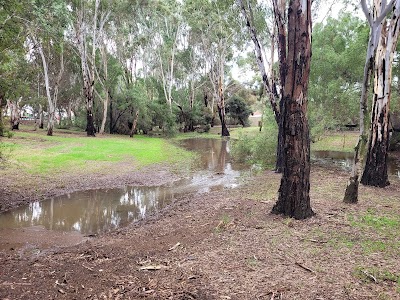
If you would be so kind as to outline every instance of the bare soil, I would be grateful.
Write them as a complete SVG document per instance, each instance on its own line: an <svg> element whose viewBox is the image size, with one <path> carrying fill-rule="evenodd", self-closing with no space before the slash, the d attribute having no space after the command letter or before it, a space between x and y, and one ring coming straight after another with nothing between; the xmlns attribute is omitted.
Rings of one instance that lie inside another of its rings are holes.
<svg viewBox="0 0 400 300"><path fill-rule="evenodd" d="M267 171L249 178L239 188L197 195L187 195L157 214L113 232L106 233L74 246L39 249L34 247L17 250L6 249L0 252L0 299L400 299L399 286L395 277L385 276L381 274L400 275L399 250L391 244L400 245L400 238L398 234L387 240L378 229L353 226L351 216L361 216L373 209L381 215L394 216L400 211L400 182L395 180L385 189L361 187L359 204L355 205L344 205L342 199L348 175L342 171L313 166L311 194L313 208L317 215L303 222L270 214L279 185L280 175ZM78 188L97 187L103 184L121 184L125 181L134 180L142 184L170 179L169 175L149 170L146 174L133 174L131 178L85 178ZM387 243L387 247L366 250L364 246L369 241ZM12 197L20 200L14 203L6 199L6 208L28 201L14 193ZM64 192L55 185L55 191L50 186L48 194Z"/></svg>

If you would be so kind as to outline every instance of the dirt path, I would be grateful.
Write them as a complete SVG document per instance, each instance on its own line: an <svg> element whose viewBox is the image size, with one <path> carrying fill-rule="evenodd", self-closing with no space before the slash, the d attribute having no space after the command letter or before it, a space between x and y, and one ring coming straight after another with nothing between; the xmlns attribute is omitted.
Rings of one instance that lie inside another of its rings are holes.
<svg viewBox="0 0 400 300"><path fill-rule="evenodd" d="M356 226L373 208L380 214L392 217L400 212L400 182L394 182L384 190L361 187L360 204L353 207L340 202L348 176L340 171L313 167L312 176L312 204L317 216L305 221L298 221L268 214L274 204L280 176L269 171L248 179L247 183L236 189L197 195L188 195L156 215L117 231L102 235L72 247L43 250L33 249L0 251L0 299L400 299L399 284L395 282L400 276L399 252L400 238L395 234L388 240L377 227ZM367 244L380 245L379 241L387 247L364 248ZM389 231L398 232L399 223L395 223Z"/></svg>

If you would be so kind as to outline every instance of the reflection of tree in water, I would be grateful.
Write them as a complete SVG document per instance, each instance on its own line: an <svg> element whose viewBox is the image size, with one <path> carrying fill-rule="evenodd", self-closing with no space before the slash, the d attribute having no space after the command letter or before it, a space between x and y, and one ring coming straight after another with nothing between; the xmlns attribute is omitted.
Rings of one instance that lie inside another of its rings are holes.
<svg viewBox="0 0 400 300"><path fill-rule="evenodd" d="M94 190L75 193L47 201L33 203L26 207L3 214L0 220L0 227L5 228L26 227L31 226L42 225L51 230L62 230L66 231L75 230L86 234L91 233L95 233L112 229L125 224L142 218L149 212L160 209L173 199L173 194L169 188L157 187L152 188L146 187L128 187L123 189L105 190Z"/></svg>
<svg viewBox="0 0 400 300"><path fill-rule="evenodd" d="M42 225L51 230L59 230L68 231L75 230L85 234L106 231L126 224L142 218L147 214L160 209L172 201L175 193L185 193L185 191L206 191L214 187L223 187L232 185L239 172L232 170L229 153L229 141L210 139L195 139L183 142L186 149L200 151L201 165L206 172L200 172L189 181L183 181L181 186L177 185L170 187L127 187L119 189L101 190L92 190L73 193L46 201L32 203L28 206L24 207L2 214L0 218L0 228L10 228ZM221 172L221 176L216 174Z"/></svg>
<svg viewBox="0 0 400 300"><path fill-rule="evenodd" d="M225 140L221 142L221 144L218 159L218 163L217 167L215 171L220 173L224 173L225 171L226 158L227 154L226 149L227 145L227 141L225 141Z"/></svg>

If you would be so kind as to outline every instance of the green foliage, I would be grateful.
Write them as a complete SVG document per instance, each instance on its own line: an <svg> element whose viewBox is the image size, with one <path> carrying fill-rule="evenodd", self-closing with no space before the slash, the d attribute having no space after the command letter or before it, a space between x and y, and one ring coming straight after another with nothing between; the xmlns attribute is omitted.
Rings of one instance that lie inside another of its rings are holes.
<svg viewBox="0 0 400 300"><path fill-rule="evenodd" d="M276 158L277 136L278 129L270 108L268 108L264 114L264 124L261 132L255 136L240 135L238 140L233 140L232 145L232 154L235 160L254 164L258 164L264 167L271 167L275 162Z"/></svg>
<svg viewBox="0 0 400 300"><path fill-rule="evenodd" d="M359 19L348 13L340 15L339 19L328 18L326 24L316 24L313 29L313 38L312 49L313 53L310 77L309 96L309 118L311 133L314 139L320 135L327 129L335 129L346 124L357 124L358 120L358 116L360 92L360 86L363 76L363 68L365 61L365 56L369 32L369 28L365 21Z"/></svg>
<svg viewBox="0 0 400 300"><path fill-rule="evenodd" d="M234 97L230 98L226 105L226 113L232 118L238 122L244 127L249 125L249 117L252 112L251 108L248 106L246 102L242 97L238 96L232 96Z"/></svg>

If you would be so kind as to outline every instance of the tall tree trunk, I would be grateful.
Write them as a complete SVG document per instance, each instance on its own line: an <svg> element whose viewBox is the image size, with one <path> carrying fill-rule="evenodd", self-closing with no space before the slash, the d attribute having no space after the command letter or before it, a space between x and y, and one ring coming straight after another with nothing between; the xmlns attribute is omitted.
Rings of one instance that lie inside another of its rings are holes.
<svg viewBox="0 0 400 300"><path fill-rule="evenodd" d="M41 104L39 104L39 128L42 129L44 128L44 115L43 108Z"/></svg>
<svg viewBox="0 0 400 300"><path fill-rule="evenodd" d="M368 145L368 150L365 168L361 180L362 184L371 186L384 187L389 185L387 170L387 160L389 144L389 112L391 91L392 69L393 58L398 39L400 26L399 22L400 16L400 1L397 1L395 11L389 22L383 22L380 40L376 51L374 71L374 92L371 115L371 122L370 135Z"/></svg>
<svg viewBox="0 0 400 300"><path fill-rule="evenodd" d="M110 122L109 127L110 134L113 134L114 133L113 126L113 101L111 95L109 97L110 108L109 113Z"/></svg>
<svg viewBox="0 0 400 300"><path fill-rule="evenodd" d="M221 136L225 137L226 136L230 136L228 129L226 125L226 114L225 105L224 84L224 70L225 56L225 52L224 49L220 55L219 61L218 82L218 100L217 104L218 112L221 124Z"/></svg>
<svg viewBox="0 0 400 300"><path fill-rule="evenodd" d="M9 107L11 112L10 119L10 129L13 130L19 130L20 118L20 114L19 103L21 102L22 98L17 99L19 100L13 101L7 100L8 106Z"/></svg>
<svg viewBox="0 0 400 300"><path fill-rule="evenodd" d="M3 112L3 106L4 100L4 96L0 91L0 137L4 136L4 129Z"/></svg>
<svg viewBox="0 0 400 300"><path fill-rule="evenodd" d="M135 133L137 125L139 114L139 110L136 110L135 116L133 121L131 130L130 134L130 138L131 136L132 138Z"/></svg>
<svg viewBox="0 0 400 300"><path fill-rule="evenodd" d="M86 39L87 32L86 25L84 18L84 6L78 12L78 22L76 30L76 35L78 47L79 52L81 60L81 66L83 81L83 87L84 95L86 100L87 122L86 130L87 132L87 136L95 136L95 131L93 111L94 95L94 85L95 81L94 77L95 73L95 68L97 36L96 34L97 30L97 16L100 0L95 0L95 4L93 21L92 42L92 53L91 58L92 59L88 60Z"/></svg>
<svg viewBox="0 0 400 300"><path fill-rule="evenodd" d="M103 63L104 81L103 85L104 89L105 97L103 101L103 116L101 126L99 133L102 134L105 132L105 128L107 119L107 112L109 104L109 93L108 72L108 65L107 54L106 45L104 42L101 48L101 55Z"/></svg>
<svg viewBox="0 0 400 300"><path fill-rule="evenodd" d="M309 192L310 188L310 145L309 130L307 116L307 98L311 53L311 0L294 0L289 3L287 26L288 35L287 42L287 57L288 67L285 73L285 84L283 88L282 95L283 104L281 114L283 130L284 144L283 172L279 192L278 200L272 209L272 213L281 214L299 219L304 219L314 215L314 213L311 208ZM282 48L282 43L277 45Z"/></svg>
<svg viewBox="0 0 400 300"><path fill-rule="evenodd" d="M378 41L380 38L382 21L393 6L393 1L385 7L382 7L382 1L374 0L373 8L371 14L369 11L365 0L361 1L363 11L370 25L370 34L367 51L366 60L364 68L364 74L362 87L362 91L360 99L360 118L359 122L360 126L360 130L359 139L355 148L354 160L351 174L345 192L344 199L343 201L347 203L357 203L358 201L359 180L363 162L363 159L367 143L367 134L365 129L368 125L368 121L366 117L368 110L368 97L371 78L375 62L375 56L378 45Z"/></svg>
<svg viewBox="0 0 400 300"><path fill-rule="evenodd" d="M220 85L219 100L217 105L218 111L219 116L221 124L221 136L230 136L229 130L228 129L226 125L226 120L225 115L226 117L225 106L225 101L223 92L222 87L222 85Z"/></svg>
<svg viewBox="0 0 400 300"><path fill-rule="evenodd" d="M91 91L90 87L88 87L85 89L86 99L87 123L86 132L87 130L87 136L95 136L95 132L96 132L94 124L93 107L93 90Z"/></svg>
<svg viewBox="0 0 400 300"><path fill-rule="evenodd" d="M275 87L273 72L273 65L275 38L275 28L278 26L278 34L281 45L279 53L281 75L286 67L286 33L283 25L284 23L282 19L285 16L284 3L280 3L279 6L274 0L274 7L276 22L276 27L274 23L273 33L271 37L271 54L270 77L269 81L264 62L262 45L259 41L254 23L251 5L249 1L247 1L247 8L244 4L242 0L237 0L237 2L240 7L245 18L247 27L252 40L255 46L255 53L256 59L263 81L265 90L268 96L278 127L278 139L276 153L276 163L275 170L278 174L282 172L283 156L283 124L280 117L280 112L282 109L283 101L278 105L277 100L279 96ZM281 76L281 85L284 86L284 76Z"/></svg>

